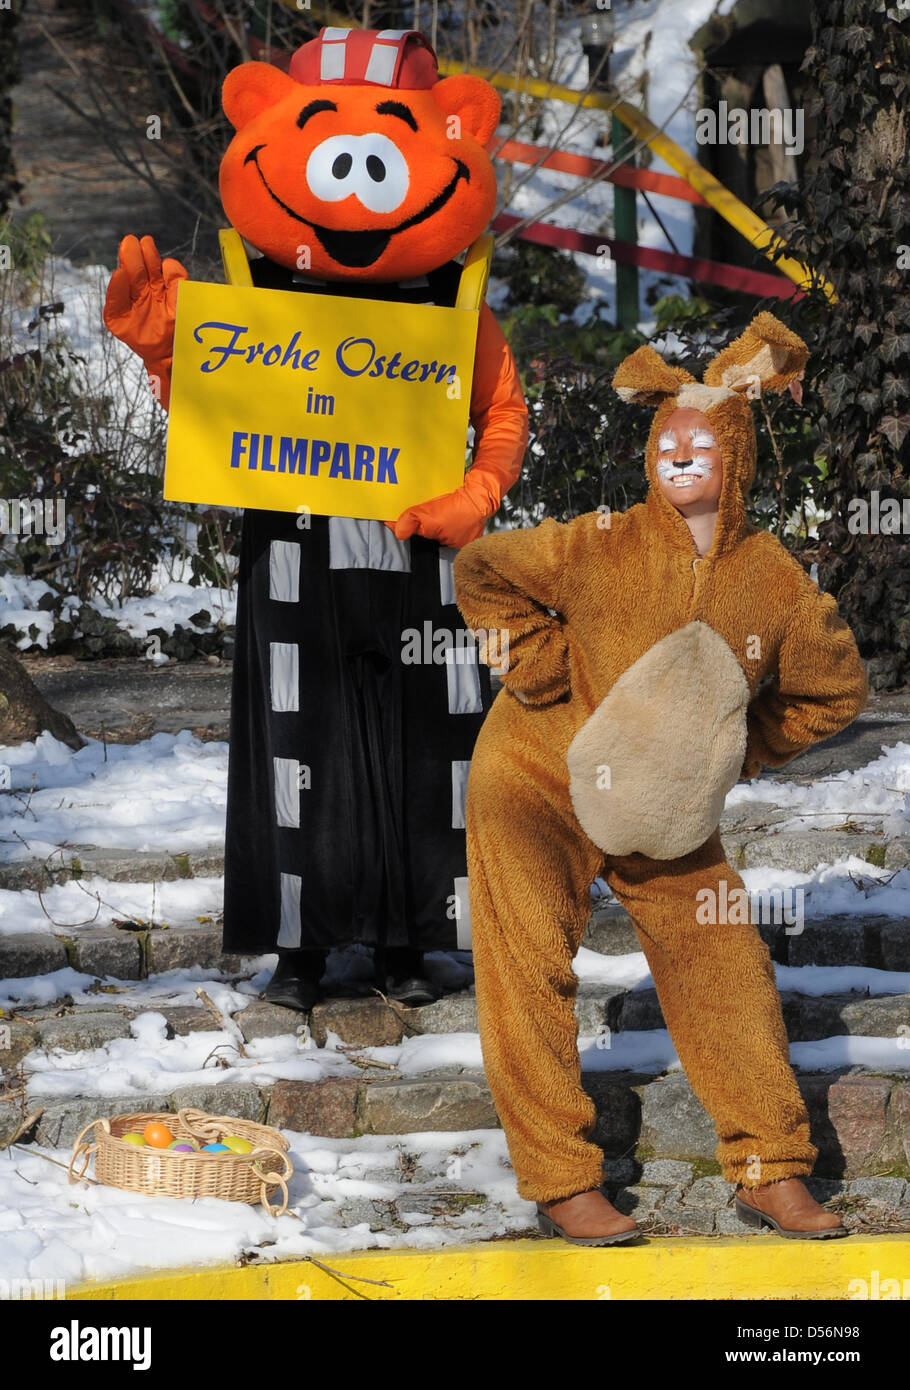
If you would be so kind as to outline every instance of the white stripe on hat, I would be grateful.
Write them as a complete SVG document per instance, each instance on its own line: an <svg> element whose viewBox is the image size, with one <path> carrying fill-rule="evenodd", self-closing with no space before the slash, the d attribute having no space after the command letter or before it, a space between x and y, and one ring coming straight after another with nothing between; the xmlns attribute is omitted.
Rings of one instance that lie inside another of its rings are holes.
<svg viewBox="0 0 910 1390"><path fill-rule="evenodd" d="M323 82L343 78L345 74L345 45L342 41L331 44L323 44L321 51L320 64L320 78Z"/></svg>
<svg viewBox="0 0 910 1390"><path fill-rule="evenodd" d="M372 48L365 74L365 80L387 86L391 85L393 80L399 51L397 45L375 43Z"/></svg>

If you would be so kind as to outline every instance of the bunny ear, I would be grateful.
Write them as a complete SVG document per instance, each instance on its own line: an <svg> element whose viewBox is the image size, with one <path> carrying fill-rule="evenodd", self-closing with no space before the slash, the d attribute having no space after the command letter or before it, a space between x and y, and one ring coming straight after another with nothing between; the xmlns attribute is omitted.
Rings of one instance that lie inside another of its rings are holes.
<svg viewBox="0 0 910 1390"><path fill-rule="evenodd" d="M695 382L695 378L682 368L670 366L649 345L643 345L622 361L617 369L612 380L613 387L622 400L628 403L658 405L667 398L676 396L682 385Z"/></svg>
<svg viewBox="0 0 910 1390"><path fill-rule="evenodd" d="M797 379L805 366L809 353L805 342L766 310L755 317L746 330L716 357L704 371L704 384L711 386L725 386L734 391L755 396L764 391L782 391Z"/></svg>

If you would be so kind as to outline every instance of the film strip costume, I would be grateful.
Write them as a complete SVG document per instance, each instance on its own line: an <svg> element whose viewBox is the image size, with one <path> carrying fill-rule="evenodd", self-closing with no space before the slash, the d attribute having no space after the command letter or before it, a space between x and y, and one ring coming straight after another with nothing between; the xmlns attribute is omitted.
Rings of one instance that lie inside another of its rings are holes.
<svg viewBox="0 0 910 1390"><path fill-rule="evenodd" d="M489 670L476 659L476 643L457 612L452 576L453 549L416 535L402 542L383 522L247 510L243 522L232 699L226 856L224 946L228 952L329 948L356 941L443 951L470 944L464 830L465 789L472 749L490 699ZM453 263L407 284L358 287L363 297L453 306L461 267ZM250 263L259 287L318 293L346 293L344 284L315 281L261 258Z"/></svg>

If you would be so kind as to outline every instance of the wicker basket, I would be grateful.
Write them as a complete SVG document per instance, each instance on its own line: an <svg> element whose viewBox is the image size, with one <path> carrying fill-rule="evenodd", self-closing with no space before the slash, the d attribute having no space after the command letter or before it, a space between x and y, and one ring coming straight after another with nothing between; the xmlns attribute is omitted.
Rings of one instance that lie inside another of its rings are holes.
<svg viewBox="0 0 910 1390"><path fill-rule="evenodd" d="M95 1176L102 1184L150 1195L189 1198L209 1196L256 1205L261 1202L271 1216L281 1215L288 1207L287 1181L294 1169L287 1155L289 1144L278 1131L267 1126L234 1117L212 1115L200 1110L185 1108L175 1113L137 1113L98 1118L85 1126L75 1140L69 1166L69 1182L75 1182L84 1176L92 1154L95 1158ZM255 1146L250 1153L183 1153L125 1143L121 1135L141 1131L152 1121L165 1123L177 1139L216 1143L226 1134L242 1136ZM281 1206L271 1207L270 1198L278 1188L282 1194ZM95 1128L94 1143L82 1142L88 1130ZM78 1173L73 1170L79 1157L83 1160Z"/></svg>

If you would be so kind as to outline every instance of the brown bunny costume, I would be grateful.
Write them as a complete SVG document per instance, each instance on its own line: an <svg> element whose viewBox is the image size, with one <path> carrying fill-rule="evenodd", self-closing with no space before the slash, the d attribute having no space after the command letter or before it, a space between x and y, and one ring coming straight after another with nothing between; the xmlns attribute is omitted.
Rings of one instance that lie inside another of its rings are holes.
<svg viewBox="0 0 910 1390"><path fill-rule="evenodd" d="M646 449L647 501L608 519L597 513L483 537L459 551L454 568L457 602L471 627L508 635L508 662L503 685L475 746L468 787L467 826L472 932L484 1064L523 1197L543 1203L595 1187L602 1181L602 1151L589 1140L595 1108L580 1084L573 964L589 913L589 884L601 872L632 917L680 1063L719 1133L717 1153L726 1180L752 1186L811 1173L817 1150L810 1141L808 1115L793 1074L772 963L755 925L698 921L696 894L726 881L727 895L744 885L726 861L716 826L725 793L738 776L777 766L849 724L865 705L868 686L855 643L835 606L775 538L747 523L744 495L754 476L756 446L749 396L795 381L807 358L805 343L765 312L706 369L702 384L643 346L620 365L613 382L621 397L658 406ZM706 414L722 448L723 477L713 544L702 560L683 517L658 489L656 462L663 422L681 405Z"/></svg>

